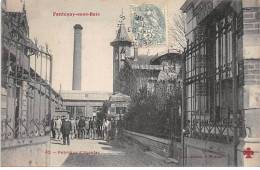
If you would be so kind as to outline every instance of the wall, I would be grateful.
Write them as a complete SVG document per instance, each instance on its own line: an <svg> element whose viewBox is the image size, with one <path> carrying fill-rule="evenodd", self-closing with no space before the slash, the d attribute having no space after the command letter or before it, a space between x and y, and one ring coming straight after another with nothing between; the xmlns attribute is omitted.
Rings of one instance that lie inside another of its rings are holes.
<svg viewBox="0 0 260 170"><path fill-rule="evenodd" d="M103 101L87 101L71 100L65 100L64 99L63 104L65 107L68 106L80 106L85 107L85 111L84 115L88 117L92 117L93 115L93 107L102 107L103 105Z"/></svg>
<svg viewBox="0 0 260 170"><path fill-rule="evenodd" d="M243 118L243 122L238 124L240 130L239 133L240 137L238 140L237 153L233 153L237 158L230 162L226 162L225 160L218 162L222 165L233 166L237 161L237 166L260 166L259 158L260 156L260 128L259 124L260 116L260 65L260 57L259 53L260 49L260 0L234 0L230 3L238 15L237 26L238 26L237 47L236 54L239 64L238 68L239 72L239 85L241 85L238 90L238 110L242 112ZM197 24L192 24L196 17L194 15L193 7L195 8L201 0L199 0L192 5L190 5L192 1L187 0L181 10L185 9L187 16L187 38L192 42L194 38L194 30ZM189 144L185 147L187 154L192 153L205 154L205 147L211 146L212 144L206 141L200 140L195 145L197 139L188 139ZM189 159L185 162L190 166L207 166L207 161L203 159L192 161L196 159ZM246 158L244 151L248 148L255 152L251 159ZM213 0L213 8L217 6L221 1L224 2L224 0ZM224 148L227 146L216 143L214 145ZM207 16L207 11L203 13ZM213 149L209 148L209 152ZM203 144L203 147L199 146Z"/></svg>
<svg viewBox="0 0 260 170"><path fill-rule="evenodd" d="M151 136L130 131L124 130L124 138L136 141L145 148L154 152L166 158L172 157L176 160L179 165L182 165L182 161L184 160L184 166L188 166L191 167L196 166L196 167L200 166L215 167L221 166L223 167L234 166L234 148L231 144L227 144L219 143L208 141L185 137L184 142L185 142L184 147L184 157L182 154L182 144L179 142L172 142L172 154L171 151L171 141L166 139L159 138Z"/></svg>
<svg viewBox="0 0 260 170"><path fill-rule="evenodd" d="M245 133L239 139L239 144L237 148L237 158L238 166L260 166L260 132L259 134L260 128L259 122L260 120L260 81L260 54L259 56L260 48L260 5L259 0L242 0L243 16L243 35L240 41L242 47L238 56L243 64L244 74L241 79L242 79L244 86L242 87L241 94L242 97L239 105L243 106L244 125ZM255 153L252 158L248 158L244 155L244 151L248 149L248 148Z"/></svg>
<svg viewBox="0 0 260 170"><path fill-rule="evenodd" d="M222 166L220 167L234 166L234 150L231 144L227 144L219 143L203 140L201 140L193 138L186 138L185 136L184 141L184 157L183 157L185 164L185 166L194 167L194 166L199 167L217 167Z"/></svg>
<svg viewBox="0 0 260 170"><path fill-rule="evenodd" d="M171 141L169 140L156 137L155 137L148 135L143 134L130 131L124 130L124 136L125 138L129 138L137 141L142 145L148 149L146 150L150 150L166 158L170 157L171 153L170 152Z"/></svg>
<svg viewBox="0 0 260 170"><path fill-rule="evenodd" d="M5 167L8 166L41 166L49 166L50 162L50 155L45 153L46 150L50 150L50 136L43 136L41 137L30 138L18 139L14 139L5 141L1 141L1 166Z"/></svg>

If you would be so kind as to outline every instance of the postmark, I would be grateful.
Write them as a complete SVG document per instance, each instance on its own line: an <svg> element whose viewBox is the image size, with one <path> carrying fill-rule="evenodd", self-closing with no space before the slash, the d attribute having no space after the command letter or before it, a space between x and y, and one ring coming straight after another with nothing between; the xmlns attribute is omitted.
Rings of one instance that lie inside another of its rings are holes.
<svg viewBox="0 0 260 170"><path fill-rule="evenodd" d="M164 4L131 4L130 7L131 20L132 38L137 44L138 47L145 47L158 46L165 45L167 44L166 17L166 9Z"/></svg>

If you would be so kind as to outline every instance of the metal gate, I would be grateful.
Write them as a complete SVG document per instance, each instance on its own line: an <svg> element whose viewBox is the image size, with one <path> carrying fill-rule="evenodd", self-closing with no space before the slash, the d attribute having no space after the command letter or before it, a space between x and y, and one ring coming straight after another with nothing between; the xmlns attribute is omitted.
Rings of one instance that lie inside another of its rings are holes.
<svg viewBox="0 0 260 170"><path fill-rule="evenodd" d="M237 110L238 74L238 64L236 55L237 45L237 23L238 19L236 13L229 7L228 7L219 13L215 14L199 24L196 30L196 37L194 42L188 44L184 52L183 59L183 120L184 136L205 140L223 143L234 143L237 138L237 126L242 117L241 112Z"/></svg>
<svg viewBox="0 0 260 170"><path fill-rule="evenodd" d="M15 13L7 12L2 11L2 27L5 31L2 31L2 52L1 61L2 59L1 74L1 99L2 103L1 112L1 140L7 140L11 139L41 136L46 135L47 126L49 125L51 110L52 90L51 86L52 80L52 56L48 50L48 45L45 46L45 51L43 46L38 47L36 38L34 43L23 33L25 32L24 28L19 21L15 19Z"/></svg>

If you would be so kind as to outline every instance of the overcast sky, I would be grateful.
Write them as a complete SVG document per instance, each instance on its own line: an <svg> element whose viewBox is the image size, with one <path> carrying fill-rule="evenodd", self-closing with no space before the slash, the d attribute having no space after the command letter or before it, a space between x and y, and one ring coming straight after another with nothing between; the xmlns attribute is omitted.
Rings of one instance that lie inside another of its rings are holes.
<svg viewBox="0 0 260 170"><path fill-rule="evenodd" d="M38 43L43 45L47 42L52 52L53 58L53 88L58 90L62 83L62 90L72 90L73 49L74 33L73 26L80 23L83 27L82 34L82 90L87 91L104 91L111 92L112 90L113 75L112 58L112 48L109 43L113 41L116 35L117 26L117 22L123 8L124 14L126 17L125 23L126 27L130 27L130 17L129 4L139 4L145 2L142 0L26 0L26 7L28 22L30 29L30 38L38 37ZM145 3L161 3L166 4L169 21L172 16L173 12L177 12L185 0L146 0ZM101 15L96 17L84 16L71 17L57 16L53 16L53 12L61 12L84 13L97 12ZM7 0L7 11L22 11L23 0ZM150 56L168 48L165 46L158 48L150 48ZM139 54L147 53L148 48L139 49Z"/></svg>

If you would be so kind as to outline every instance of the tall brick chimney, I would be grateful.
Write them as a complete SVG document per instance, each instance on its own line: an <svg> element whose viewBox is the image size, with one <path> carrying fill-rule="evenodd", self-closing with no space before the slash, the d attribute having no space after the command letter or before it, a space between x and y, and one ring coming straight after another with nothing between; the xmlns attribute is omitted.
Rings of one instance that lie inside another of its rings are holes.
<svg viewBox="0 0 260 170"><path fill-rule="evenodd" d="M81 90L81 59L82 35L82 31L83 27L79 24L76 24L74 27L74 45L73 62L73 75L72 90Z"/></svg>

